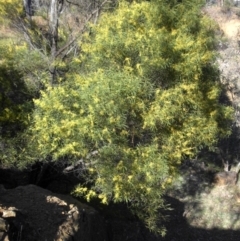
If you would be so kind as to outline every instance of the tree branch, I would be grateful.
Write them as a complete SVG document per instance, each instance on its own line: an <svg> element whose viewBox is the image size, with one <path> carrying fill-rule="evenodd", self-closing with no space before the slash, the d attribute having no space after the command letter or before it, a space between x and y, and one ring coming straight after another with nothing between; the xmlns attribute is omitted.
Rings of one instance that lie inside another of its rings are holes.
<svg viewBox="0 0 240 241"><path fill-rule="evenodd" d="M103 1L101 5L96 9L88 15L85 21L84 27L83 27L78 35L72 39L71 39L62 47L56 52L55 57L56 58L61 54L72 44L79 38L86 29L86 24L92 19L95 14L97 14L97 17L99 16L99 12L102 7L108 2L108 0L104 0L106 1ZM97 18L96 18L94 22L95 25L97 21Z"/></svg>

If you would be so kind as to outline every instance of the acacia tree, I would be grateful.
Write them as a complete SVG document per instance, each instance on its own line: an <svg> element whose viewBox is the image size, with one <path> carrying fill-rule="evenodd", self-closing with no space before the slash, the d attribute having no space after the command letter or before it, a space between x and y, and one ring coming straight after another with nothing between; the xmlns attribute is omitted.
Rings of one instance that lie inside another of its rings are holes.
<svg viewBox="0 0 240 241"><path fill-rule="evenodd" d="M81 174L85 176L86 182L78 186L74 193L83 196L88 200L98 197L103 203L116 202L126 202L137 215L144 220L149 229L164 234L166 229L159 227L158 220L162 220L160 210L166 208L162 197L166 189L170 185L179 165L184 158L194 157L202 147L213 147L221 137L227 136L230 132L229 124L232 116L232 109L219 103L221 90L216 69L213 65L214 57L214 39L213 32L214 26L206 16L201 15L199 1L152 0L129 3L122 0L116 11L103 14L98 25L92 27L90 35L86 35L82 46L82 55L72 64L79 67L79 72L68 74L68 81L55 88L50 87L41 93L41 98L35 101L35 109L31 129L31 148L34 143L36 149L34 159L41 155L41 159L56 161L63 157L67 158L69 162L81 162Z"/></svg>

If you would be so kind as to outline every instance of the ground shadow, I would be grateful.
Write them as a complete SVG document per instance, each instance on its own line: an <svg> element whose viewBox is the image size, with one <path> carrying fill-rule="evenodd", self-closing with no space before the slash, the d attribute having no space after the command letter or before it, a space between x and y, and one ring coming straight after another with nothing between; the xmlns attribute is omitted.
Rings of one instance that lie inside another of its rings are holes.
<svg viewBox="0 0 240 241"><path fill-rule="evenodd" d="M168 230L167 234L165 238L161 238L158 240L169 241L226 241L226 240L230 241L234 241L239 240L240 235L240 231L231 230L211 229L206 229L196 228L189 225L184 215L184 203L183 203L176 199L171 197L166 197L166 201L170 204L173 209L169 214L169 220L166 224L167 230Z"/></svg>
<svg viewBox="0 0 240 241"><path fill-rule="evenodd" d="M83 212L81 217L77 221L81 230L78 239L73 239L74 233L64 240L68 241L72 240L91 241L181 241L212 241L236 241L240 235L240 231L215 229L204 229L193 227L189 224L185 216L185 204L176 198L169 196L164 196L166 202L171 205L172 210L165 213L169 218L164 224L167 229L167 234L164 238L156 236L147 230L143 223L130 213L125 205L115 205L113 204L109 207L99 209L96 216L94 213L94 209L90 209L87 216ZM11 207L12 206L16 207L19 211L17 219L13 220L11 241L21 240L22 241L35 241L55 240L56 235L59 231L59 227L65 226L67 231L72 230L65 225L70 209L70 204L74 204L72 200L64 199L63 195L51 193L47 190L30 185L27 193L23 187L19 187L14 189L5 190L4 192L0 191L0 202L1 206ZM58 205L57 204L45 199L51 195L64 201L67 205ZM32 218L28 218L24 210L31 212ZM196 202L196 211L199 211L199 204ZM38 188L42 191L36 195ZM19 237L20 230L22 230L20 240ZM60 232L65 232L63 227ZM199 188L195 184L195 189ZM86 208L84 206L80 211ZM78 232L76 229L72 232ZM196 190L193 194L197 194ZM74 228L74 223L71 224Z"/></svg>
<svg viewBox="0 0 240 241"><path fill-rule="evenodd" d="M35 241L58 240L72 241L73 240L90 241L109 240L106 233L105 220L94 209L87 206L68 196L59 194L54 194L49 191L33 185L26 186L20 186L14 189L0 189L0 210L6 210L12 207L14 207L15 216L4 217L10 225L9 235L10 241ZM2 211L0 213L3 218L3 211Z"/></svg>

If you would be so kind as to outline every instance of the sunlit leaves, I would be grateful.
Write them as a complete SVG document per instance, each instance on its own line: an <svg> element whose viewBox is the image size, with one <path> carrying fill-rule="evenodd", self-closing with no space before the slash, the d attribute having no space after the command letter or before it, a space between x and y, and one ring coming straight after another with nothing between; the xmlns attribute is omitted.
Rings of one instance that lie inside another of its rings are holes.
<svg viewBox="0 0 240 241"><path fill-rule="evenodd" d="M54 152L56 158L65 154L72 154L82 156L81 149L84 149L86 143L82 140L87 140L87 144L91 144L91 148L99 148L107 144L116 143L127 143L129 136L128 125L128 121L130 121L138 123L141 119L140 113L144 112L148 99L147 95L151 94L151 85L134 77L127 74L123 74L103 73L100 71L84 78L79 77L67 84L57 87L53 89L49 88L47 92L42 92L42 99L34 101L37 109L34 117L36 125L33 130L37 131L39 136L43 136L43 143L51 139L52 145L42 150L45 153ZM75 147L70 145L74 140L77 143ZM137 130L136 135L140 135L141 130ZM146 99L146 104L141 100ZM54 108L51 104L54 103Z"/></svg>
<svg viewBox="0 0 240 241"><path fill-rule="evenodd" d="M137 75L145 76L158 85L167 86L171 85L173 80L191 78L193 78L197 72L201 74L202 67L209 64L215 55L210 51L213 46L214 41L213 34L214 24L208 19L200 15L199 10L199 6L196 2L186 1L182 4L174 4L172 0L168 4L164 1L144 1L129 3L121 1L118 9L112 13L102 15L99 25L91 28L91 35L86 37L85 41L82 45L82 50L88 54L83 57L88 59L84 65L87 69L99 67L103 68L107 65L119 69L123 68ZM93 46L91 41L92 35L95 36Z"/></svg>

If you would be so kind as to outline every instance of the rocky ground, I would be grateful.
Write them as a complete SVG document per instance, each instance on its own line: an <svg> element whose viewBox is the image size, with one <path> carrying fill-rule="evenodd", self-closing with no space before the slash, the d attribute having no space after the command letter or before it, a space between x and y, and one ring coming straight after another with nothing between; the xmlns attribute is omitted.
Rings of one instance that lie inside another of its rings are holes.
<svg viewBox="0 0 240 241"><path fill-rule="evenodd" d="M165 224L168 230L168 232L165 238L157 237L150 233L139 220L138 220L127 211L126 207L119 205L111 205L107 207L90 203L94 208L73 198L68 195L58 194L34 185L19 186L15 188L5 189L3 185L0 186L0 240L21 241L123 241L211 241L233 241L238 240L240 233L240 209L239 196L240 190L238 185L232 186L216 186L212 184L212 179L213 175L217 170L210 165L204 166L201 161L193 160L189 160L182 164L178 179L175 182L173 187L166 195L166 202L171 205L172 210L165 214L170 216L168 220Z"/></svg>
<svg viewBox="0 0 240 241"><path fill-rule="evenodd" d="M33 185L28 185L26 186L22 186L12 189L5 189L2 185L0 188L0 240L27 241L51 241L56 240L60 241L67 240L92 240L90 241L108 240L105 226L106 226L105 220L101 217L97 211L90 207L77 201L69 196L57 194Z"/></svg>
<svg viewBox="0 0 240 241"><path fill-rule="evenodd" d="M50 189L55 190L55 193L51 191L32 184L28 185L30 173L17 171L6 169L0 169L0 198L0 240L3 241L94 241L124 241L122 240L142 241L146 240L151 241L157 241L158 238L151 234L139 220L130 213L124 205L111 205L107 207L98 203L87 204L79 201L69 195L60 194L56 192L61 192L65 193L69 190L73 188L71 177L65 177L65 181L61 174L50 179L48 183L43 183ZM45 175L42 179L46 179Z"/></svg>

